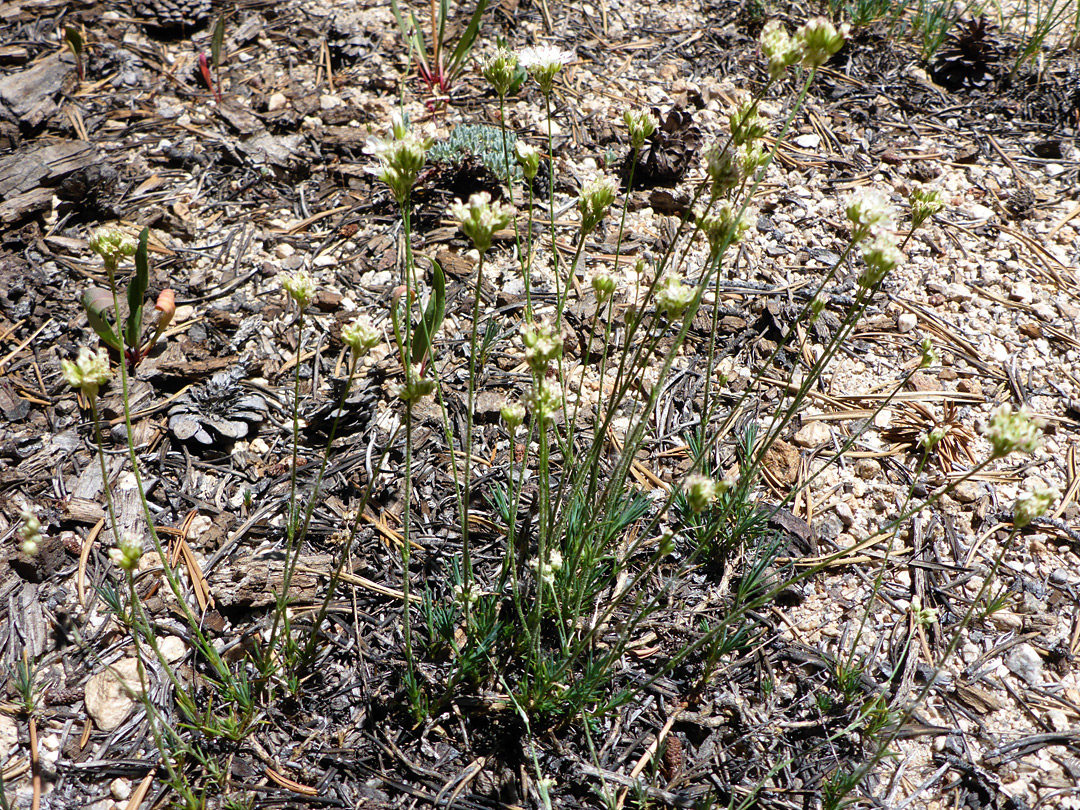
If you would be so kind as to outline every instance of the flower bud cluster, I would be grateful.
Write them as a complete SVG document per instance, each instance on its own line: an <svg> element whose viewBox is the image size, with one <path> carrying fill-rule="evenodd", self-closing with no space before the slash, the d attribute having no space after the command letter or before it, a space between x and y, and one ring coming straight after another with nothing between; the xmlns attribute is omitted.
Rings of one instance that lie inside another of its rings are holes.
<svg viewBox="0 0 1080 810"><path fill-rule="evenodd" d="M129 257L134 255L137 249L137 242L114 227L104 227L96 230L89 239L89 248L101 257L107 269L111 273L116 269L122 257Z"/></svg>
<svg viewBox="0 0 1080 810"><path fill-rule="evenodd" d="M1017 498L1014 507L1013 525L1017 530L1026 526L1036 519L1046 514L1051 505L1059 499L1061 494L1057 488L1052 486L1048 487L1040 482L1021 493Z"/></svg>
<svg viewBox="0 0 1080 810"><path fill-rule="evenodd" d="M597 298L597 302L601 304L605 302L611 297L615 290L616 286L616 279L612 274L604 271L598 271L591 277L591 285Z"/></svg>
<svg viewBox="0 0 1080 810"><path fill-rule="evenodd" d="M547 586L553 586L556 573L562 569L563 565L563 558L561 553L557 550L550 550L547 561L543 563L539 562L539 558L532 558L528 563L530 568L534 571L539 582Z"/></svg>
<svg viewBox="0 0 1080 810"><path fill-rule="evenodd" d="M500 415L503 421L507 426L511 434L515 433L518 427L524 422L526 411L524 405L520 402L515 401L513 402L506 402L500 409Z"/></svg>
<svg viewBox="0 0 1080 810"><path fill-rule="evenodd" d="M850 26L845 23L840 26L839 30L828 20L822 17L818 17L808 21L797 30L795 37L800 43L802 51L802 64L808 68L817 68L824 64L836 53L842 48L845 40L850 31Z"/></svg>
<svg viewBox="0 0 1080 810"><path fill-rule="evenodd" d="M694 514L699 514L713 504L715 500L728 492L736 483L732 478L717 480L707 476L695 473L687 476L683 483L682 488L689 507Z"/></svg>
<svg viewBox="0 0 1080 810"><path fill-rule="evenodd" d="M80 348L79 355L75 361L61 360L62 373L66 381L71 387L81 390L85 396L92 400L96 398L100 386L109 379L109 359L107 350L102 346L95 354L89 348L84 346Z"/></svg>
<svg viewBox="0 0 1080 810"><path fill-rule="evenodd" d="M768 71L771 78L775 81L781 80L788 67L802 60L802 45L800 41L790 36L782 22L778 20L771 20L763 27L759 40L762 52L768 63Z"/></svg>
<svg viewBox="0 0 1080 810"><path fill-rule="evenodd" d="M525 351L526 362L535 375L542 377L546 372L551 362L561 356L563 348L563 338L558 334L554 333L549 324L523 323L521 327L521 336Z"/></svg>
<svg viewBox="0 0 1080 810"><path fill-rule="evenodd" d="M614 201L618 190L618 185L614 178L608 177L599 177L588 182L582 186L579 196L578 207L582 217L581 226L582 234L586 235L591 233L607 213Z"/></svg>
<svg viewBox="0 0 1080 810"><path fill-rule="evenodd" d="M500 46L493 55L482 63L481 68L482 75L493 87L500 98L505 98L514 85L517 74L518 64L518 55Z"/></svg>
<svg viewBox="0 0 1080 810"><path fill-rule="evenodd" d="M909 202L910 202L913 230L919 228L931 217L943 210L945 206L939 189L933 188L918 188L912 191Z"/></svg>
<svg viewBox="0 0 1080 810"><path fill-rule="evenodd" d="M20 548L23 554L30 557L35 556L38 552L43 539L41 533L41 524L35 513L27 505L21 511L22 524L17 531L21 541Z"/></svg>
<svg viewBox="0 0 1080 810"><path fill-rule="evenodd" d="M852 238L855 243L861 243L861 254L866 266L858 281L859 285L867 289L875 288L904 258L898 247L892 231L893 227L892 210L885 196L873 189L849 197L845 203L845 213L852 225Z"/></svg>
<svg viewBox="0 0 1080 810"><path fill-rule="evenodd" d="M122 537L117 547L109 550L109 557L117 566L126 572L131 573L137 569L143 553L143 545L141 539L131 532L125 532Z"/></svg>
<svg viewBox="0 0 1080 810"><path fill-rule="evenodd" d="M1031 416L1024 410L1014 411L1010 404L1004 403L994 410L988 423L980 428L981 434L990 442L992 449L992 458L1002 458L1017 451L1031 455L1042 445L1042 420Z"/></svg>
<svg viewBox="0 0 1080 810"><path fill-rule="evenodd" d="M415 365L409 368L406 381L391 388L391 395L411 404L416 402L433 392L435 387L435 381L429 378L423 377Z"/></svg>
<svg viewBox="0 0 1080 810"><path fill-rule="evenodd" d="M679 319L694 300L697 292L695 287L686 285L680 277L671 275L662 279L657 286L655 296L656 306L658 311L672 321Z"/></svg>
<svg viewBox="0 0 1080 810"><path fill-rule="evenodd" d="M540 159L540 153L539 149L519 139L515 144L517 162L521 166L524 177L531 182L536 176L538 172Z"/></svg>
<svg viewBox="0 0 1080 810"><path fill-rule="evenodd" d="M733 142L738 146L754 143L762 138L767 132L767 122L761 117L756 103L750 102L745 102L729 115L729 123L731 130Z"/></svg>
<svg viewBox="0 0 1080 810"><path fill-rule="evenodd" d="M551 425L557 412L561 406L562 392L556 383L544 377L534 380L532 392L527 396L527 405L535 421L542 427L547 427Z"/></svg>
<svg viewBox="0 0 1080 810"><path fill-rule="evenodd" d="M282 287L291 299L295 301L301 310L306 310L314 300L316 289L315 281L307 271L302 269L289 273L281 272L280 277Z"/></svg>
<svg viewBox="0 0 1080 810"><path fill-rule="evenodd" d="M513 209L498 202L492 202L489 192L479 192L470 196L468 204L464 204L458 199L450 206L449 215L458 222L463 232L473 243L477 250L484 254L490 247L494 233L507 227L512 219Z"/></svg>
<svg viewBox="0 0 1080 810"><path fill-rule="evenodd" d="M342 340L350 349L355 358L362 358L381 342L381 334L367 316L359 316L349 324L342 328Z"/></svg>
<svg viewBox="0 0 1080 810"><path fill-rule="evenodd" d="M430 146L430 140L419 138L411 132L403 118L396 114L392 118L392 138L372 141L371 149L379 160L379 166L372 172L390 187L392 193L399 205L405 204L418 175L425 163L427 150Z"/></svg>
<svg viewBox="0 0 1080 810"><path fill-rule="evenodd" d="M655 133L658 127L658 120L649 110L641 109L639 110L626 110L623 116L629 132L631 147L634 151L640 151L644 145L645 140Z"/></svg>
<svg viewBox="0 0 1080 810"><path fill-rule="evenodd" d="M718 205L714 211L706 215L698 217L698 225L705 234L710 245L710 259L715 261L728 246L739 242L749 226L749 218L745 212L740 216L736 207L726 200Z"/></svg>

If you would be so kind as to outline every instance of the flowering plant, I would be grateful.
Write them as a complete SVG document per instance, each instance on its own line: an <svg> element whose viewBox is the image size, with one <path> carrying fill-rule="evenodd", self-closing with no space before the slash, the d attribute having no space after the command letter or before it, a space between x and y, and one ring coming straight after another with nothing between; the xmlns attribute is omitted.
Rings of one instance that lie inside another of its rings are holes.
<svg viewBox="0 0 1080 810"><path fill-rule="evenodd" d="M397 0L391 0L391 8L404 40L408 44L411 56L416 60L419 77L428 90L434 97L431 107L444 102L464 68L479 31L488 0L479 0L470 20L457 44L447 57L446 24L449 8L449 0L430 0L431 14L431 34L433 49L430 60L420 25L415 15L410 12L408 22L403 17Z"/></svg>
<svg viewBox="0 0 1080 810"><path fill-rule="evenodd" d="M146 357L171 321L175 311L175 296L170 288L163 289L156 300L155 308L160 314L153 334L144 344L142 337L144 298L149 284L148 229L143 228L137 243L114 228L101 228L94 232L89 241L90 249L101 257L111 282L123 257L134 256L135 269L127 288L128 315L122 327L111 318L108 311L117 305L112 291L91 287L84 294L81 302L91 326L105 344L118 352L124 353L129 364L133 367Z"/></svg>

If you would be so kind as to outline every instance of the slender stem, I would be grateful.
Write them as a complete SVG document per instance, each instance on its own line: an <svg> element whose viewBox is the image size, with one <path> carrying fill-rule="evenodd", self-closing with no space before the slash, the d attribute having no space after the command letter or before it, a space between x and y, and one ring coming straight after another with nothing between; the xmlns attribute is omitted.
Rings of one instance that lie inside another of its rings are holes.
<svg viewBox="0 0 1080 810"><path fill-rule="evenodd" d="M406 400L404 499L402 534L402 590L404 598L403 615L403 630L408 671L410 677L414 677L414 664L411 633L410 570L410 538L412 483L411 479L412 467L412 410L413 404L411 398Z"/></svg>
<svg viewBox="0 0 1080 810"><path fill-rule="evenodd" d="M485 253L481 252L478 260L470 340L469 371L467 386L466 434L463 450L464 458L461 513L463 584L466 596L464 600L466 616L470 613L471 600L469 596L472 570L471 564L469 524L469 507L471 495L471 475L472 441L474 422L474 402L477 370L476 363L481 294Z"/></svg>

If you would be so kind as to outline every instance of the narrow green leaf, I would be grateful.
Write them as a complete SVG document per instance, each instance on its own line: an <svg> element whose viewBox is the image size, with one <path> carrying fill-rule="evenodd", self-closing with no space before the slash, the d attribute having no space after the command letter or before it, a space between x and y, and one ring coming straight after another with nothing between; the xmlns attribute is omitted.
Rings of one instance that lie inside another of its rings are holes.
<svg viewBox="0 0 1080 810"><path fill-rule="evenodd" d="M432 289L427 306L421 320L417 325L413 339L413 363L420 363L430 350L435 335L440 327L445 315L445 277L440 265L437 261L432 260L433 268L433 276Z"/></svg>
<svg viewBox="0 0 1080 810"><path fill-rule="evenodd" d="M109 321L108 312L113 302L112 295L109 291L98 288L89 288L83 295L81 302L92 328L106 344L117 351L122 351L123 345Z"/></svg>
<svg viewBox="0 0 1080 810"><path fill-rule="evenodd" d="M67 26L65 30L65 40L77 58L82 55L84 45L84 41L82 36L78 29L73 26Z"/></svg>
<svg viewBox="0 0 1080 810"><path fill-rule="evenodd" d="M482 17L487 6L487 0L480 0L471 18L454 51L448 66L448 71L451 78L455 78L464 67L464 63L474 44L482 23Z"/></svg>
<svg viewBox="0 0 1080 810"><path fill-rule="evenodd" d="M135 256L136 271L129 282L127 293L129 312L124 336L126 345L130 348L137 349L140 341L144 298L149 281L148 242L149 231L145 226L140 234L138 246Z"/></svg>
<svg viewBox="0 0 1080 810"><path fill-rule="evenodd" d="M215 72L219 70L220 66L221 52L225 30L225 19L223 14L217 18L212 35L211 48L212 61Z"/></svg>

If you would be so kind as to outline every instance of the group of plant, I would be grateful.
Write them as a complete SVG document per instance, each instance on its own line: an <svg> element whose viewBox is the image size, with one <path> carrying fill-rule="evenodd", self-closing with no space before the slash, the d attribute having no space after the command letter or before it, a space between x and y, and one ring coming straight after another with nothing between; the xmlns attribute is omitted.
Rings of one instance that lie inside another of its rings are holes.
<svg viewBox="0 0 1080 810"><path fill-rule="evenodd" d="M526 72L540 88L548 125L543 151L524 134L504 131L505 200L522 202L520 212L482 192L448 210L478 254L468 313L456 313L468 332L462 348L442 337L447 295L442 267L413 253L414 188L431 144L398 117L377 149L378 172L400 209L405 249L399 286L384 316L361 316L341 333L351 355L338 416L368 352L385 342L401 367L393 395L402 426L385 437L376 470L384 470L392 450L403 454L399 579L401 713L419 719L442 716L464 694L496 694L526 732L538 803L549 806L552 786L539 760L537 728L578 728L592 747L592 733L654 681L678 671L694 674L685 696L688 703L708 695L717 666L761 637L756 610L832 561L796 573L769 574L780 545L759 502L763 457L801 411L809 395L902 258L908 239L943 207L934 188L916 189L910 200L910 225L901 241L893 207L875 191L845 201L851 237L774 350L738 395L719 370L718 305L702 357L703 397L694 404L697 425L684 435L690 470L675 486L644 492L632 475L672 371L683 361L690 329L720 276L732 268L731 248L746 236L756 194L776 151L800 112L815 73L843 44L847 28L816 18L791 35L777 22L765 25L760 42L768 79L729 115L729 132L708 150L692 204L663 252L623 270L627 206L617 179L598 175L580 186L573 258L566 262L555 248L555 183L548 184L547 200L534 200L533 184L543 156L554 153L551 122L558 112L557 76L574 55L550 47L495 51L480 68L503 106ZM120 532L108 485L104 489L117 575L98 595L129 634L142 686L136 690L167 779L185 808L205 807L208 793L229 783L206 739L238 744L257 727L263 709L281 696L301 694L305 677L328 653L320 629L333 608L348 543L339 552L320 610L299 626L290 609L290 588L338 432L335 418L318 472L305 484L297 478L305 325L317 288L306 270L282 276L297 335L292 402L292 472L282 540L287 559L270 630L241 661L226 661L207 637L145 499L128 395L131 370L161 336L174 312L171 293L157 299L161 314L152 339L142 338L142 310L147 287L147 231L137 242L109 228L90 240L105 266L109 290L88 293L84 304L91 325L106 347L63 362L63 375L87 402L104 481L108 479L97 401L99 387L118 378L128 436L128 461L144 505L145 535ZM414 437L417 405L428 397L438 404L455 490L458 547L444 585L414 586ZM739 570L720 617L697 630L640 681L616 678L630 645L694 569ZM509 397L500 413L508 447L504 481L478 485L473 459L475 399L486 377L484 344L506 335L528 371L529 386ZM217 697L204 704L163 655L134 581L145 550L156 550L166 584L187 621L198 676ZM852 685L861 661L853 643L836 670L837 691L854 706L844 732L863 731L878 738L866 765L827 787L842 799L885 752L911 705L889 706L880 694L864 699ZM520 321L485 311L481 289L497 232L513 227L513 254L499 256L522 274L526 299ZM1039 429L1025 413L998 409L984 430L993 452L967 475L1014 451L1033 452ZM814 363L789 369L771 420L735 425L747 402L762 393L782 351L791 350ZM829 303L828 289L854 269L855 293L822 349L812 355L800 344ZM441 88L463 67L484 3L449 58L437 46L425 80ZM478 496L489 504L500 534L498 559L477 560L472 524ZM580 356L571 357L563 343L564 311L582 293L593 303ZM639 153L658 126L651 112L627 109L624 118L629 149ZM1054 491L1035 488L1017 501L1014 533L1048 508ZM895 535L908 518L956 486L956 480L901 508L879 531ZM448 414L447 393L465 366L465 431L455 431ZM615 260L607 264L588 255L589 236L602 227L615 231ZM779 92L791 94L785 119L765 121L759 102ZM134 256L135 271L126 291L128 316L122 329L118 271L122 260ZM169 684L174 706L155 705L147 688L150 669ZM22 536L25 553L37 551L41 524L28 512ZM372 478L353 506L350 544L377 482ZM980 593L965 616L957 617L950 654L985 593ZM944 437L931 431L921 443L922 465ZM933 609L912 606L916 622L937 622ZM931 346L915 346L924 366L936 362ZM592 265L587 289L577 285L577 269ZM433 36L439 44L447 8L443 1ZM549 231L545 250L539 220L541 206ZM839 459L859 437L851 436L836 455ZM1005 542L994 561L995 571L1010 545Z"/></svg>

